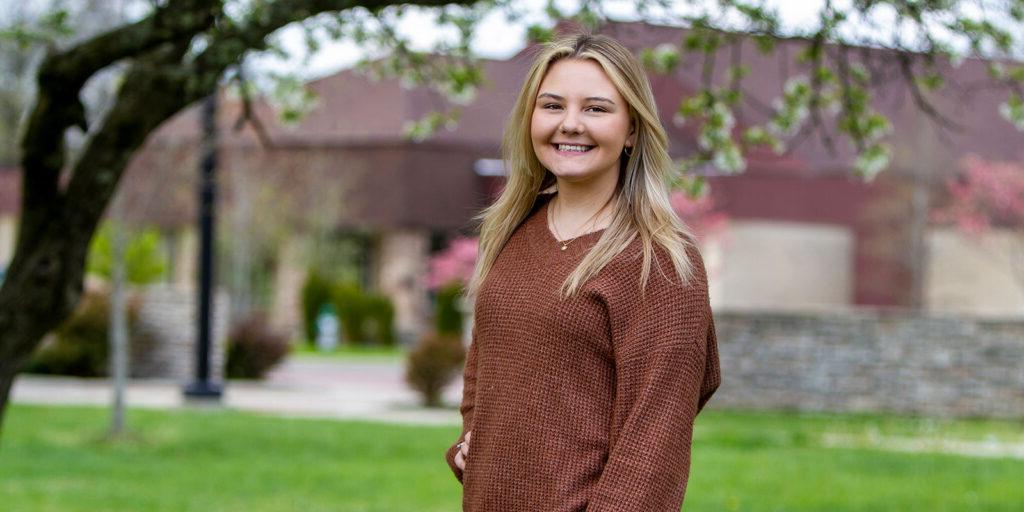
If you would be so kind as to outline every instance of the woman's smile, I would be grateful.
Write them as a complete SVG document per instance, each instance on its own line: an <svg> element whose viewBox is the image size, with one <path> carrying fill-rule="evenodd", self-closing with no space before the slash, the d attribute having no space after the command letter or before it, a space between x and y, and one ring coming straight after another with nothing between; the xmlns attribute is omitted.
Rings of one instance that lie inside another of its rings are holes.
<svg viewBox="0 0 1024 512"><path fill-rule="evenodd" d="M552 144L552 145L560 156L575 157L583 155L596 147L591 145L567 144L557 144Z"/></svg>

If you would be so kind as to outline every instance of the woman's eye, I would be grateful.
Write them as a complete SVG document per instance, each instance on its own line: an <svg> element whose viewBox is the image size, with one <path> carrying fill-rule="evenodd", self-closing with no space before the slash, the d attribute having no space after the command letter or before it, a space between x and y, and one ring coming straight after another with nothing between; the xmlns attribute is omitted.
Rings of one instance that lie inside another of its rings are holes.
<svg viewBox="0 0 1024 512"><path fill-rule="evenodd" d="M590 110L598 112L606 112L606 111L603 107L595 106L591 106L593 107L588 107L587 111L588 110Z"/></svg>
<svg viewBox="0 0 1024 512"><path fill-rule="evenodd" d="M557 104L546 104L542 107L545 109L551 109L560 108L561 106Z"/></svg>

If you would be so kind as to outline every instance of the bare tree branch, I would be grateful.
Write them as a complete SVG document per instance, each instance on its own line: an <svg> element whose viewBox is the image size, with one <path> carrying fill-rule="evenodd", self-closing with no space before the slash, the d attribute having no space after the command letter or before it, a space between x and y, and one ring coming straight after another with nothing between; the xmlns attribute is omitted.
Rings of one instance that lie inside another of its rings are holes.
<svg viewBox="0 0 1024 512"><path fill-rule="evenodd" d="M246 77L243 67L240 62L238 66L237 74L235 78L238 84L242 101L242 111L233 128L236 132L241 130L247 123L251 125L262 148L266 149L273 147L273 142L270 138L263 124L253 109L253 103L249 88L249 83Z"/></svg>
<svg viewBox="0 0 1024 512"><path fill-rule="evenodd" d="M966 129L960 124L947 117L938 111L924 96L916 79L912 68L913 64L910 55L905 53L898 53L898 59L902 76L910 91L916 105L919 109L945 128L953 129L958 132L962 132Z"/></svg>

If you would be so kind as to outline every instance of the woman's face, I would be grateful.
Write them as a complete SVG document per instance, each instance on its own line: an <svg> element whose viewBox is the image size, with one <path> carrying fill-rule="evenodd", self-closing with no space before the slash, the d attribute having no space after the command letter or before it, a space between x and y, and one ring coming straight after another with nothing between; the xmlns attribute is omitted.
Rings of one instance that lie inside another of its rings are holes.
<svg viewBox="0 0 1024 512"><path fill-rule="evenodd" d="M560 179L576 182L587 182L611 173L619 173L619 160L624 148L634 145L628 106L599 64L591 59L566 58L557 61L549 67L539 87L531 119L531 135L533 148L540 162Z"/></svg>

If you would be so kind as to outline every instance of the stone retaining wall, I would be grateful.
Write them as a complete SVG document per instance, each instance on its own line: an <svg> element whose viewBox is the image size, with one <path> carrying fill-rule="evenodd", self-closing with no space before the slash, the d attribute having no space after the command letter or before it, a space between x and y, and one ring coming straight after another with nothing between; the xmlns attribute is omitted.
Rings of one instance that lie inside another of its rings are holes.
<svg viewBox="0 0 1024 512"><path fill-rule="evenodd" d="M144 288L138 291L139 308L137 329L148 339L148 347L131 355L131 372L134 377L172 379L184 384L191 382L195 378L197 332L196 321L196 292L192 289L168 285L159 285ZM224 344L227 335L229 299L226 293L222 291L214 294L211 341L211 379L215 382L222 382L225 357Z"/></svg>
<svg viewBox="0 0 1024 512"><path fill-rule="evenodd" d="M723 383L710 406L762 409L789 409L819 411L881 411L954 417L982 416L1024 418L1024 322L950 317L930 317L901 313L867 311L859 312L791 314L715 311L715 318L723 377Z"/></svg>

